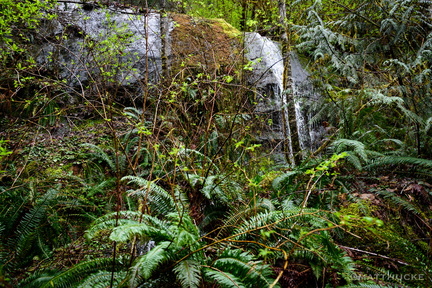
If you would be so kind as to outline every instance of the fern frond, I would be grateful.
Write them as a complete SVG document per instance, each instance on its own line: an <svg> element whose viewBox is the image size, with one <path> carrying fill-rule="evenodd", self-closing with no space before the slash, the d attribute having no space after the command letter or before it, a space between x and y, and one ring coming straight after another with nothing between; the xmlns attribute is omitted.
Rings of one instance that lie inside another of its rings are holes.
<svg viewBox="0 0 432 288"><path fill-rule="evenodd" d="M319 234L315 234L313 238L317 239L317 247L322 247L322 248L319 254L325 260L326 264L337 270L339 275L340 275L348 282L352 281L354 275L355 267L355 263L351 258L347 256L345 252L334 243L330 234L331 233L322 232Z"/></svg>
<svg viewBox="0 0 432 288"><path fill-rule="evenodd" d="M122 226L133 225L137 223L138 222L134 220L124 219L110 219L103 222L97 224L93 224L86 232L85 237L88 239L92 239L99 235L101 233L105 232L110 231L119 226L124 227Z"/></svg>
<svg viewBox="0 0 432 288"><path fill-rule="evenodd" d="M348 155L345 157L346 161L353 165L357 170L362 170L363 166L360 160L356 155L352 154L352 152L347 152Z"/></svg>
<svg viewBox="0 0 432 288"><path fill-rule="evenodd" d="M40 288L41 286L45 284L55 276L61 273L62 272L56 271L40 271L33 274L20 282L18 286L20 288Z"/></svg>
<svg viewBox="0 0 432 288"><path fill-rule="evenodd" d="M422 215L422 211L412 203L411 203L406 200L405 200L398 196L393 192L385 190L380 190L376 191L376 193L382 196L394 207L399 207L403 209L411 212L417 215Z"/></svg>
<svg viewBox="0 0 432 288"><path fill-rule="evenodd" d="M36 201L36 205L27 213L25 215L17 228L18 234L28 234L34 231L34 230L45 215L45 213L52 200L58 195L58 191L53 189L49 189L41 198Z"/></svg>
<svg viewBox="0 0 432 288"><path fill-rule="evenodd" d="M291 211L295 213L296 213L301 211L299 207L296 205L292 199L289 198L282 201L281 206L282 211Z"/></svg>
<svg viewBox="0 0 432 288"><path fill-rule="evenodd" d="M54 287L63 288L71 287L92 273L100 270L109 269L113 266L113 258L102 258L88 261L82 262L63 272L53 277L39 288L50 288ZM120 263L117 259L117 264L121 264Z"/></svg>
<svg viewBox="0 0 432 288"><path fill-rule="evenodd" d="M140 277L144 279L150 278L153 273L157 268L161 264L169 259L169 255L166 251L173 242L165 242L160 243L144 255L138 258L130 269L129 274L128 280L130 287L137 287L130 285L138 282Z"/></svg>
<svg viewBox="0 0 432 288"><path fill-rule="evenodd" d="M136 236L146 236L156 240L172 240L172 235L166 230L162 230L148 225L144 223L135 223L119 226L114 228L110 235L110 238L112 241L125 242L132 240Z"/></svg>
<svg viewBox="0 0 432 288"><path fill-rule="evenodd" d="M121 211L108 213L96 219L93 223L93 225L97 225L104 222L108 220L117 219L123 219L136 220L140 219L143 215L142 213L138 211L124 210L125 211Z"/></svg>
<svg viewBox="0 0 432 288"><path fill-rule="evenodd" d="M302 172L298 170L293 170L295 171L290 171L283 174L279 176L273 180L272 185L273 189L281 191L280 190L286 185L290 182L298 175L302 173Z"/></svg>
<svg viewBox="0 0 432 288"><path fill-rule="evenodd" d="M203 195L208 199L215 199L219 200L223 203L227 203L228 202L228 198L227 198L225 193L224 192L221 188L220 183L216 183L214 182L219 181L219 176L217 175L211 175L206 178L202 190Z"/></svg>
<svg viewBox="0 0 432 288"><path fill-rule="evenodd" d="M239 234L238 238L243 239L249 235L250 231L261 227L268 226L273 226L277 222L285 216L281 211L264 211L250 218L251 219L244 220L234 232L234 234Z"/></svg>
<svg viewBox="0 0 432 288"><path fill-rule="evenodd" d="M127 116L137 121L139 121L143 112L134 107L126 107L123 109L123 113Z"/></svg>
<svg viewBox="0 0 432 288"><path fill-rule="evenodd" d="M175 237L174 242L177 247L191 247L188 249L200 249L198 247L200 235L198 227L195 224L193 220L189 215L185 214L184 215L175 213L170 213L172 214L167 215L167 219L170 220L171 225L169 231L175 233Z"/></svg>
<svg viewBox="0 0 432 288"><path fill-rule="evenodd" d="M48 209L53 203L59 192L54 189L49 189L41 198L37 200L35 206L31 208L29 212L25 214L21 221L16 229L18 238L13 239L16 252L18 257L24 256L27 250L31 248L31 244L33 240L36 235L36 231L42 220L46 217L46 213Z"/></svg>
<svg viewBox="0 0 432 288"><path fill-rule="evenodd" d="M215 170L214 171L218 173L219 171L219 169L215 163L213 163L213 160L207 156L198 151L193 149L183 148L179 150L178 154L179 156L183 156L190 157L189 154L194 154L198 156L201 160L206 160L207 163L210 163ZM201 168L203 168L202 166Z"/></svg>
<svg viewBox="0 0 432 288"><path fill-rule="evenodd" d="M214 267L221 271L233 273L238 277L249 287L253 284L253 286L266 287L270 285L274 280L270 276L273 274L272 271L268 265L263 265L261 261L254 261L254 256L248 252L244 252L239 249L226 249L220 256L213 264L213 268Z"/></svg>
<svg viewBox="0 0 432 288"><path fill-rule="evenodd" d="M126 176L122 178L122 181L129 180L128 184L135 184L142 187L138 189L133 191L128 195L140 197L147 198L149 202L157 212L163 215L172 212L176 211L177 204L175 202L171 194L161 187L153 182L154 181L149 181L141 177L135 176Z"/></svg>
<svg viewBox="0 0 432 288"><path fill-rule="evenodd" d="M352 284L341 286L338 287L340 288L393 288L396 286L392 285L388 285L376 284L358 283L360 284ZM395 287L400 287L399 285Z"/></svg>
<svg viewBox="0 0 432 288"><path fill-rule="evenodd" d="M89 196L93 196L99 193L102 194L103 194L108 187L113 187L115 184L115 178L112 178L105 180L89 187L86 189L88 197Z"/></svg>
<svg viewBox="0 0 432 288"><path fill-rule="evenodd" d="M88 287L97 288L103 288L110 287L112 275L112 272L108 271L100 271L96 273L94 273L83 280L76 288L90 288ZM114 272L114 282L112 287L118 287L118 286L126 276L126 272L125 271L121 271L119 272Z"/></svg>
<svg viewBox="0 0 432 288"><path fill-rule="evenodd" d="M205 268L203 271L206 278L208 278L219 285L224 288L246 288L246 287L239 278L234 275L230 273L218 270L215 268Z"/></svg>
<svg viewBox="0 0 432 288"><path fill-rule="evenodd" d="M432 126L432 117L429 117L425 122L425 126L423 130L423 133L427 134L431 128Z"/></svg>
<svg viewBox="0 0 432 288"><path fill-rule="evenodd" d="M113 171L117 171L116 166L112 159L111 158L103 149L96 145L89 143L85 143L80 145L94 151L94 156L99 159L107 163L109 168Z"/></svg>
<svg viewBox="0 0 432 288"><path fill-rule="evenodd" d="M175 273L177 278L181 284L183 288L192 288L199 287L199 285L201 281L201 272L199 263L193 260L184 260L180 262L173 269Z"/></svg>
<svg viewBox="0 0 432 288"><path fill-rule="evenodd" d="M429 160L420 158L410 157L388 156L383 156L385 157L380 157L373 160L370 164L364 168L369 169L381 166L392 165L400 165L413 166L425 169L428 171L432 171L432 160Z"/></svg>
<svg viewBox="0 0 432 288"><path fill-rule="evenodd" d="M367 151L365 145L361 142L356 140L344 139L338 139L332 143L331 148L333 149L334 153L341 154L339 153L351 151L355 153L355 154L365 162L368 162L368 158Z"/></svg>
<svg viewBox="0 0 432 288"><path fill-rule="evenodd" d="M219 235L225 235L231 231L241 223L245 219L247 219L259 212L266 212L273 211L275 208L271 201L267 199L258 199L257 203L250 203L253 205L235 207L231 210L233 211L229 214L220 230Z"/></svg>

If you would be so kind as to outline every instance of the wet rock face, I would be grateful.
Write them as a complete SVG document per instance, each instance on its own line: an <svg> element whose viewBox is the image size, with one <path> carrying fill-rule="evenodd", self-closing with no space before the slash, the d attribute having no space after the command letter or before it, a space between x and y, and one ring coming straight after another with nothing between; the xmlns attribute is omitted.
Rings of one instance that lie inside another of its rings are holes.
<svg viewBox="0 0 432 288"><path fill-rule="evenodd" d="M321 139L324 132L321 125L313 124L311 120L318 110L319 105L321 98L319 93L315 89L310 79L310 75L301 64L296 53L292 52L290 55L289 63L291 71L290 87L284 88L283 83L284 61L279 45L271 40L256 33L246 33L245 37L246 55L253 70L249 78L249 83L256 88L257 94L257 104L255 107L255 113L268 115L270 121L268 126L261 134L256 136L264 143L268 143L268 146L274 147L275 154L282 155L284 150L289 150L288 136L291 132L290 124L286 121L289 119L288 112L288 105L294 105L297 135L302 153L305 157L308 152L318 148ZM292 93L294 97L294 103L288 103L287 94Z"/></svg>
<svg viewBox="0 0 432 288"><path fill-rule="evenodd" d="M294 51L290 55L290 60L292 83L292 93L294 94L295 108L300 147L303 150L308 151L312 151L318 148L325 132L323 126L317 123L314 123L313 118L318 112L321 104L322 98L319 92L315 88L312 82L311 82L309 73L308 73L300 62L298 55Z"/></svg>
<svg viewBox="0 0 432 288"><path fill-rule="evenodd" d="M280 48L276 43L264 37L257 33L245 33L246 58L250 62L246 65L250 66L251 72L248 78L249 85L255 86L257 103L255 107L255 113L262 115L267 115L268 119L267 127L257 137L266 145L270 147L278 147L276 151L280 152L284 149L282 144L285 138L284 123L283 124L284 103L282 95L283 87L283 78L284 63Z"/></svg>
<svg viewBox="0 0 432 288"><path fill-rule="evenodd" d="M72 91L81 93L85 90L91 93L97 93L95 85L106 85L122 91L138 101L144 90L160 82L168 68L174 75L186 66L208 71L200 71L213 74L217 70L226 73L225 68L238 61L240 66L242 59L239 46L241 33L222 20L201 20L197 21L186 15L174 14L163 18L159 13L148 11L141 11L113 6L105 7L66 3L60 3L58 7L58 19L47 22L40 32L41 44L33 48L38 64L57 78L65 81ZM233 73L232 68L226 70Z"/></svg>
<svg viewBox="0 0 432 288"><path fill-rule="evenodd" d="M50 39L46 43L36 49L38 63L55 72L60 79L65 79L70 86L75 88L83 86L87 86L88 82L100 80L123 85L134 85L145 79L152 83L158 82L161 69L161 59L162 47L160 21L159 13L138 14L129 9L116 9L112 7L105 9L98 7L88 7L84 5L65 3L59 5L58 18L50 23L42 33L45 39Z"/></svg>

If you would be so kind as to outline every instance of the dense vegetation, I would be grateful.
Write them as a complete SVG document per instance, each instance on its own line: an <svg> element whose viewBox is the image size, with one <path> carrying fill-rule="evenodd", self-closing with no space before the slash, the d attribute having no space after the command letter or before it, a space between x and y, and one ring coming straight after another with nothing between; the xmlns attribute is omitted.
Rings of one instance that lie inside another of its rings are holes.
<svg viewBox="0 0 432 288"><path fill-rule="evenodd" d="M325 126L328 134L318 150L307 154L296 150L296 165L273 163L265 147L256 142L254 133L268 121L265 115L254 115L252 90L243 79L250 66L236 63L202 66L193 65L200 56L180 59L171 74L167 72L157 85L141 84L142 97L136 99L121 89L114 73L133 68L113 57L130 39L121 27L114 27L107 41L97 43L84 37L83 43L94 48L87 67L94 77L86 84L86 94L72 89L51 70L38 66L28 51L29 45L44 40L41 25L56 17L55 1L2 0L0 6L0 287L432 287L432 98L431 91L432 37L432 2L423 0L343 1L265 1L233 0L197 1L124 1L130 4L186 13L195 17L222 17L242 31L256 31L283 43L283 49L298 51L306 61L314 82L325 99L316 109L313 123ZM66 35L49 41L62 44Z"/></svg>

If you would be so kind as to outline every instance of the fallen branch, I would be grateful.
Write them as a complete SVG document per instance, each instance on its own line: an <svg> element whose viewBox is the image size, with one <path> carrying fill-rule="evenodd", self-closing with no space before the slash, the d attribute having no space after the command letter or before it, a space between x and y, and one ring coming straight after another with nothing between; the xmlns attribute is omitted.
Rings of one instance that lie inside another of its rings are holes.
<svg viewBox="0 0 432 288"><path fill-rule="evenodd" d="M345 249L370 255L379 257L385 259L393 261L403 265L409 265L411 264L402 261L398 259L393 258L379 254L372 252L362 250L355 248L339 245L340 248Z"/></svg>

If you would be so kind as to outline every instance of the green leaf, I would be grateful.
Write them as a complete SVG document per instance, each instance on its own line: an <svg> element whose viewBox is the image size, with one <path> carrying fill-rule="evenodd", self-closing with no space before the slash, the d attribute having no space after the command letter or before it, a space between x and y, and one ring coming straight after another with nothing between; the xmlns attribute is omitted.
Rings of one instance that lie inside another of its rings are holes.
<svg viewBox="0 0 432 288"><path fill-rule="evenodd" d="M167 250L172 243L166 241L160 243L144 255L138 258L132 267L131 270L133 277L136 277L138 275L145 279L149 279L158 266L165 261L169 260L169 256L166 250Z"/></svg>
<svg viewBox="0 0 432 288"><path fill-rule="evenodd" d="M189 260L184 260L179 263L174 267L174 271L182 286L182 287L187 288L192 288L199 287L200 281L201 283L201 273L200 266L196 261L187 259Z"/></svg>
<svg viewBox="0 0 432 288"><path fill-rule="evenodd" d="M224 288L246 288L246 286L242 283L240 279L233 275L233 274L221 271L214 268L205 268L204 271L205 276L209 278L215 282L219 285Z"/></svg>

